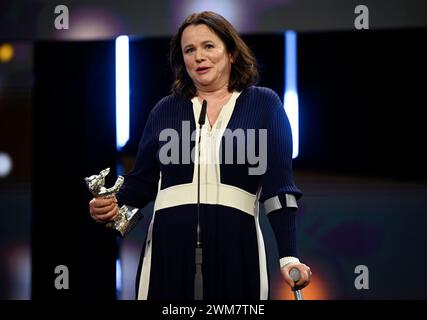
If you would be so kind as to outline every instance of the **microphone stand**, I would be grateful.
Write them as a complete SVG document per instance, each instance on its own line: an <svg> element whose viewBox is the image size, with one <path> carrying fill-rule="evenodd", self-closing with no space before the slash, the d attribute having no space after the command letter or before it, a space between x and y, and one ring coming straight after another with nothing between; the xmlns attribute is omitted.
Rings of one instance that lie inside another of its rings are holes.
<svg viewBox="0 0 427 320"><path fill-rule="evenodd" d="M203 286L202 265L203 261L202 250L201 234L200 217L200 148L201 136L202 128L205 122L207 104L206 100L203 100L202 107L199 118L199 127L198 150L198 163L197 199L197 239L195 253L195 261L196 269L195 273L194 292L194 300L203 300Z"/></svg>

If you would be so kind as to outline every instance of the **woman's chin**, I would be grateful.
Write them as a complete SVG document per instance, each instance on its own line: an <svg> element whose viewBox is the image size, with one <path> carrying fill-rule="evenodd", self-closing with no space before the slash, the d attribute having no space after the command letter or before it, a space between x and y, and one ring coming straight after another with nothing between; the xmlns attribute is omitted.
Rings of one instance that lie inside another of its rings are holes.
<svg viewBox="0 0 427 320"><path fill-rule="evenodd" d="M197 84L201 87L208 87L212 85L213 81L209 79L199 79L197 82Z"/></svg>

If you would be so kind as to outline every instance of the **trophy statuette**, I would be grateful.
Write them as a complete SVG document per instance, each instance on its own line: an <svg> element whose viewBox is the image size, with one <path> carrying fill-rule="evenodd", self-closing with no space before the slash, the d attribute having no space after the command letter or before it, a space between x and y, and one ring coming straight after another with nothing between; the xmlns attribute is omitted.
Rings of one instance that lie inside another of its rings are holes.
<svg viewBox="0 0 427 320"><path fill-rule="evenodd" d="M115 195L123 185L124 179L121 175L118 177L113 187L109 188L108 189L104 187L105 181L105 177L110 173L110 168L101 171L99 175L93 175L84 179L90 191L94 197L100 197L107 198L114 197ZM141 210L127 205L123 205L119 210L118 215L116 219L105 224L108 227L117 230L123 236L133 229L133 228L142 217Z"/></svg>

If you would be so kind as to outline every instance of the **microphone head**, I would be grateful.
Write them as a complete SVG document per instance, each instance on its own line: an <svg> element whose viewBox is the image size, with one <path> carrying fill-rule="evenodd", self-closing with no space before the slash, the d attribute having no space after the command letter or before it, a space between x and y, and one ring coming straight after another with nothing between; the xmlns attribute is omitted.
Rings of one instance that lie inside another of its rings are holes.
<svg viewBox="0 0 427 320"><path fill-rule="evenodd" d="M200 113L199 120L198 122L200 126L204 125L205 123L206 114L207 106L207 101L205 100L203 100L202 105L201 111Z"/></svg>
<svg viewBox="0 0 427 320"><path fill-rule="evenodd" d="M292 268L289 273L289 275L294 282L298 282L299 281L301 276L300 273L299 269L296 268Z"/></svg>

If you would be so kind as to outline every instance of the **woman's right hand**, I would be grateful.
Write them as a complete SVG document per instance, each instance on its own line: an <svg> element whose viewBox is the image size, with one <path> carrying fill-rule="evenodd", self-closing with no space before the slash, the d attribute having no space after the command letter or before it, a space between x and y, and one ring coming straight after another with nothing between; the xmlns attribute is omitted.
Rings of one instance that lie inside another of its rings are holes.
<svg viewBox="0 0 427 320"><path fill-rule="evenodd" d="M106 223L113 220L117 217L118 213L117 199L114 197L110 198L93 198L89 203L89 211L91 216L96 222L101 223Z"/></svg>

